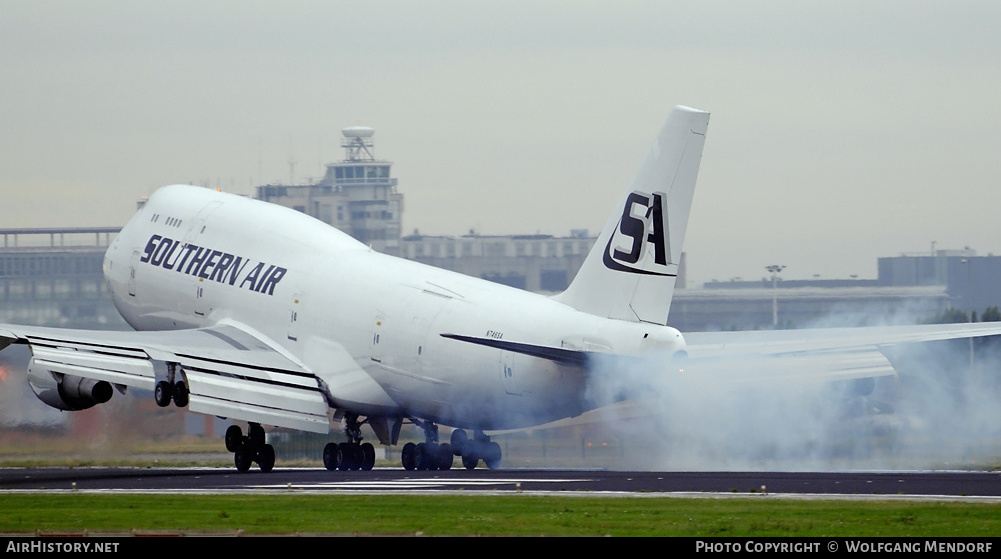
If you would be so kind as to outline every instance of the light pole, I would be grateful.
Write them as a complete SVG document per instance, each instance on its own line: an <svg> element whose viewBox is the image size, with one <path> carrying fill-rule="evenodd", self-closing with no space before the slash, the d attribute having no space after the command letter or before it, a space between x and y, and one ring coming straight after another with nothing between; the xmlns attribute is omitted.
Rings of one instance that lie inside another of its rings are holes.
<svg viewBox="0 0 1001 559"><path fill-rule="evenodd" d="M771 277L773 292L772 312L773 316L773 328L776 328L778 324L777 305L777 284L778 274L787 266L781 265L770 265L766 267L767 271L771 272Z"/></svg>
<svg viewBox="0 0 1001 559"><path fill-rule="evenodd" d="M961 263L966 265L967 273L967 282L966 301L969 311L968 320L970 323L974 322L974 308L972 300L972 260L969 258L962 258ZM969 356L971 370L974 365L974 353L973 338L969 337Z"/></svg>

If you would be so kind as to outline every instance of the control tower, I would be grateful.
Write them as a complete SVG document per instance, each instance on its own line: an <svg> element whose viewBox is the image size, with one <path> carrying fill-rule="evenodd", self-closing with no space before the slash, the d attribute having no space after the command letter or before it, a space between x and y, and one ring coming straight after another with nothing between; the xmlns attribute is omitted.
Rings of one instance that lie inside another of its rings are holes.
<svg viewBox="0 0 1001 559"><path fill-rule="evenodd" d="M325 175L318 183L306 185L267 185L257 187L257 198L295 209L334 226L378 251L396 254L399 248L403 202L403 195L397 192L397 179L391 177L391 162L375 159L373 144L374 128L357 126L343 129L341 146L345 149L345 159L327 164Z"/></svg>

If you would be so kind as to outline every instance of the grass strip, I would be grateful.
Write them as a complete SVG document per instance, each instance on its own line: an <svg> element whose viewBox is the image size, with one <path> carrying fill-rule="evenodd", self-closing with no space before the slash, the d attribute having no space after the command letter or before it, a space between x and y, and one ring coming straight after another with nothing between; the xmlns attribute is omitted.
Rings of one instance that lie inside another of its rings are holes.
<svg viewBox="0 0 1001 559"><path fill-rule="evenodd" d="M317 495L175 495L24 494L16 493L0 497L0 534L115 532L198 534L315 534L581 536L896 536L995 536L1001 532L1001 504L875 501L806 501L792 500L570 497L517 495L507 496Z"/></svg>

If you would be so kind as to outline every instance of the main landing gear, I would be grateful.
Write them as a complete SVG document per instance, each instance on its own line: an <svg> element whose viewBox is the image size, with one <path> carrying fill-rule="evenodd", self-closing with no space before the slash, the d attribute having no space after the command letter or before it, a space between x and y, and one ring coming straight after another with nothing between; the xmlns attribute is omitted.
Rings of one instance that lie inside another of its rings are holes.
<svg viewBox="0 0 1001 559"><path fill-rule="evenodd" d="M270 472L274 467L274 447L264 442L264 428L258 423L250 423L250 433L244 438L243 432L238 425L230 425L226 432L226 450L233 453L233 460L236 464L236 471L245 472L249 470L252 463L256 462L262 472Z"/></svg>
<svg viewBox="0 0 1001 559"><path fill-rule="evenodd" d="M403 446L401 455L403 467L407 470L450 470L455 456L460 456L463 466L472 471L482 459L489 469L498 469L501 463L502 452L499 444L491 441L482 431L476 430L471 440L464 429L453 430L449 443L439 443L438 427L434 423L414 419L413 423L423 429L426 441L422 443L408 443Z"/></svg>
<svg viewBox="0 0 1001 559"><path fill-rule="evenodd" d="M401 459L404 469L421 471L430 470L450 470L453 462L453 447L448 443L438 443L438 427L433 423L414 419L413 423L424 430L426 442L418 443L408 442L402 447Z"/></svg>
<svg viewBox="0 0 1001 559"><path fill-rule="evenodd" d="M373 468L375 460L375 449L371 443L361 443L363 439L360 432L360 428L363 423L358 420L358 416L354 414L345 415L346 422L345 431L347 442L341 443L329 443L324 447L323 456L323 462L326 470L363 470L367 471Z"/></svg>
<svg viewBox="0 0 1001 559"><path fill-rule="evenodd" d="M258 462L261 472L269 472L273 469L275 461L275 452L273 446L265 443L265 433L263 427L257 423L249 423L249 436L244 436L240 427L232 424L227 430L225 436L225 442L227 450L234 453L234 459L236 467L239 472L248 472L253 462Z"/></svg>
<svg viewBox="0 0 1001 559"><path fill-rule="evenodd" d="M489 469L497 469L501 466L502 451L498 443L490 441L489 436L478 430L474 431L473 439L469 438L465 430L457 429L452 432L450 441L455 454L461 457L462 464L466 469L473 470L481 459Z"/></svg>

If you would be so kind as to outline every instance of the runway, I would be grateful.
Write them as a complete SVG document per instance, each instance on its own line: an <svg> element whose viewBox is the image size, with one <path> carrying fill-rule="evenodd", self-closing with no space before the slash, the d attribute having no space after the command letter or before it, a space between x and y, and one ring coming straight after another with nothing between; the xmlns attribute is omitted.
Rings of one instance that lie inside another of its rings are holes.
<svg viewBox="0 0 1001 559"><path fill-rule="evenodd" d="M367 472L331 472L320 469L277 469L266 474L255 470L242 474L228 468L0 468L0 491L52 491L246 493L296 492L325 493L444 493L478 495L499 494L545 494L667 497L672 496L713 497L747 495L778 495L796 498L819 497L836 498L929 499L1001 502L1001 473L989 472L624 472L569 470L453 470L441 472L418 472L399 469L378 469Z"/></svg>

